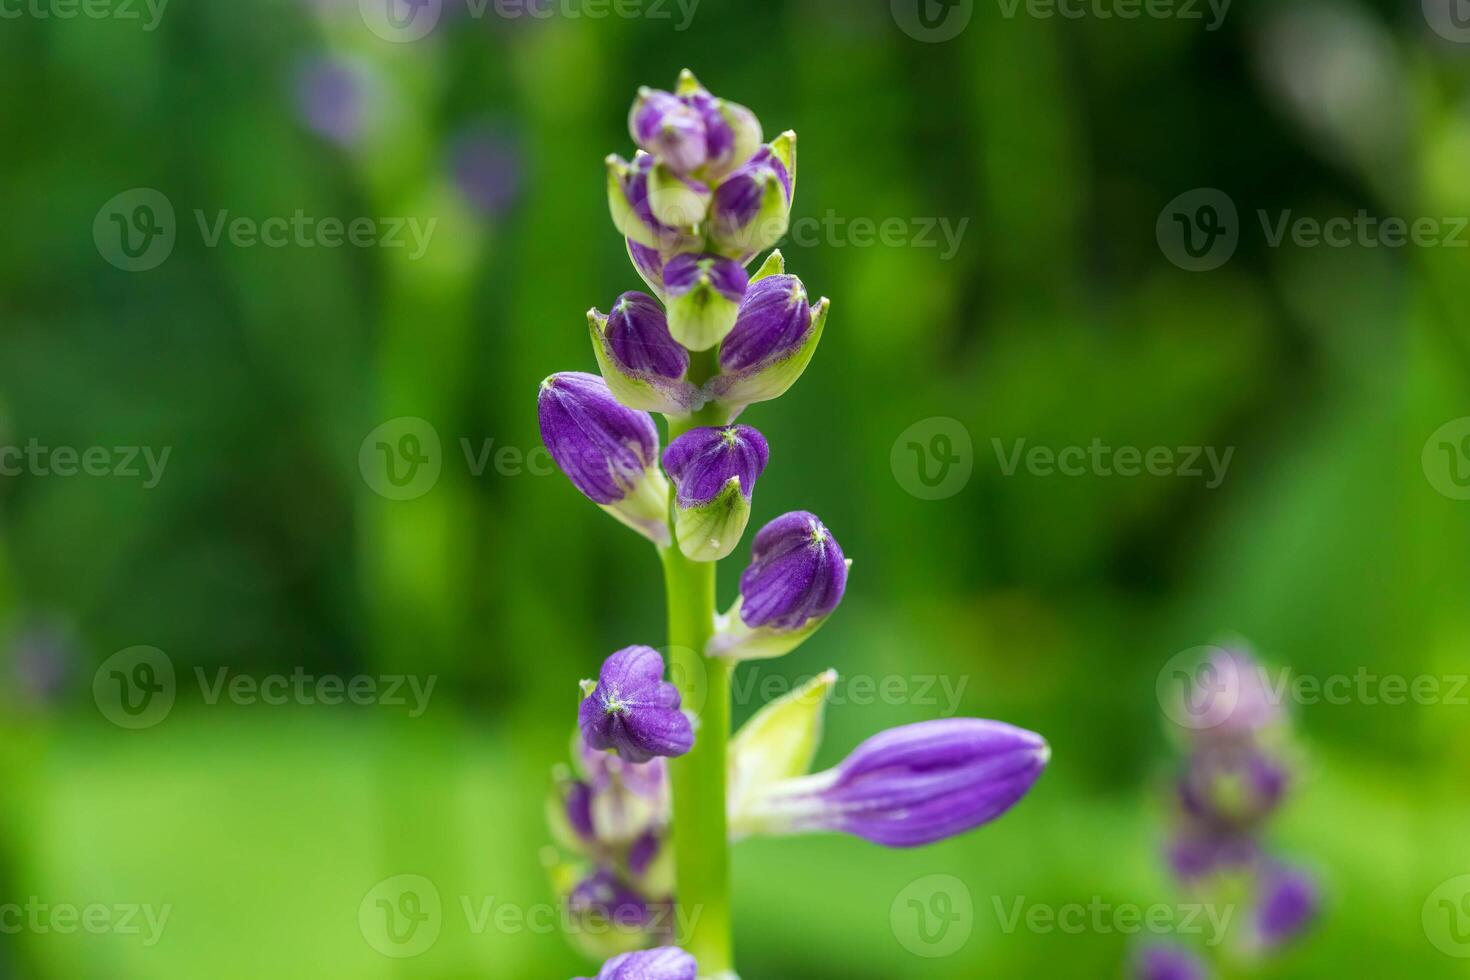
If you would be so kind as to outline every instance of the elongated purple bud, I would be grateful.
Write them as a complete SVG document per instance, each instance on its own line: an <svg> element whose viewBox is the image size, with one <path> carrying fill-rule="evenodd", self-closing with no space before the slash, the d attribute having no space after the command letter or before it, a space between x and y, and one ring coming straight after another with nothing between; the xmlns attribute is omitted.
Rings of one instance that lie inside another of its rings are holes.
<svg viewBox="0 0 1470 980"><path fill-rule="evenodd" d="M787 234L795 188L795 134L788 132L773 144L763 147L748 161L729 174L715 190L709 212L709 235L718 250L728 256L746 259L776 244Z"/></svg>
<svg viewBox="0 0 1470 980"><path fill-rule="evenodd" d="M543 440L551 456L580 492L659 545L668 543L666 520L668 486L657 466L660 436L650 415L621 405L602 378L579 372L566 372L550 376L541 383L538 399L538 415Z"/></svg>
<svg viewBox="0 0 1470 980"><path fill-rule="evenodd" d="M661 654L649 647L633 646L615 652L604 662L598 683L580 705L578 716L579 726L588 745L595 749L614 750L626 761L638 763L646 762L656 757L676 757L687 753L693 744L692 725L680 708L680 696L675 686L663 680L664 662Z"/></svg>
<svg viewBox="0 0 1470 980"><path fill-rule="evenodd" d="M694 428L675 439L664 453L663 462L676 491L676 538L685 556L696 561L718 561L733 552L748 522L754 485L768 463L769 447L762 434L749 426Z"/></svg>
<svg viewBox="0 0 1470 980"><path fill-rule="evenodd" d="M695 980L697 973L697 963L690 954L676 947L663 947L655 949L622 954L606 962L594 980Z"/></svg>
<svg viewBox="0 0 1470 980"><path fill-rule="evenodd" d="M776 251L753 279L742 300L734 324L721 345L719 355L721 373L709 382L709 395L735 413L746 405L779 397L796 382L812 359L825 326L829 305L825 298L813 308L801 279L784 273L784 260Z"/></svg>
<svg viewBox="0 0 1470 980"><path fill-rule="evenodd" d="M1268 872L1263 881L1255 921L1257 939L1264 947L1276 947L1295 939L1305 931L1317 914L1320 904L1320 893L1315 879L1303 871L1278 866Z"/></svg>
<svg viewBox="0 0 1470 980"><path fill-rule="evenodd" d="M685 380L689 363L688 351L671 337L663 308L654 298L640 292L628 292L619 297L610 314L605 316L595 309L589 312L589 326L595 354L604 379L613 395L623 404L631 408L674 415L688 414L699 406L701 392Z"/></svg>
<svg viewBox="0 0 1470 980"><path fill-rule="evenodd" d="M1206 980L1208 975L1204 964L1196 955L1176 946L1155 945L1143 949L1136 958L1132 971L1132 980Z"/></svg>
<svg viewBox="0 0 1470 980"><path fill-rule="evenodd" d="M765 627L781 630L797 630L812 620L827 617L841 601L847 583L848 567L840 545L818 518L807 512L791 512L768 523L755 537L751 563L743 573L740 582L741 597L740 618L750 628Z"/></svg>
<svg viewBox="0 0 1470 980"><path fill-rule="evenodd" d="M736 261L711 254L680 254L665 264L662 275L669 306L669 327L674 339L690 350L703 351L721 342L735 325L749 282L745 268Z"/></svg>
<svg viewBox="0 0 1470 980"><path fill-rule="evenodd" d="M996 721L961 718L924 722L892 729L867 740L834 770L773 785L739 819L759 833L792 833L823 830L849 833L888 847L920 846L955 836L997 819L1020 801L1035 783L1049 759L1050 749L1042 736Z"/></svg>

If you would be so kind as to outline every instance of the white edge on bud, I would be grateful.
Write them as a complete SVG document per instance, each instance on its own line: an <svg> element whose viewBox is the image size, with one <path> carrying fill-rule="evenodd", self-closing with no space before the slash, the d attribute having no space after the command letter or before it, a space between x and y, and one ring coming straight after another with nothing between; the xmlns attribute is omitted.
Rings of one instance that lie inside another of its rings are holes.
<svg viewBox="0 0 1470 980"><path fill-rule="evenodd" d="M661 244L659 236L637 216L624 190L623 181L629 174L631 164L614 154L610 154L605 159L608 175L607 181L610 214L615 228L627 238L647 247L657 249Z"/></svg>
<svg viewBox="0 0 1470 980"><path fill-rule="evenodd" d="M771 143L771 149L773 153L785 166L792 184L792 197L794 201L797 175L797 134L791 130L786 130Z"/></svg>

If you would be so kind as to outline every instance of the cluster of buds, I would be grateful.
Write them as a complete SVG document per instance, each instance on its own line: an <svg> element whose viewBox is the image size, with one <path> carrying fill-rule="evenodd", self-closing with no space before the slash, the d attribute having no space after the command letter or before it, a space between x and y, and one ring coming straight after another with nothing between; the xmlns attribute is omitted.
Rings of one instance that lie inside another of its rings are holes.
<svg viewBox="0 0 1470 980"><path fill-rule="evenodd" d="M610 213L649 292L624 292L605 313L592 309L588 324L600 375L561 372L541 383L538 412L543 441L575 488L678 562L713 563L732 555L745 533L756 485L770 461L770 447L758 429L734 421L750 405L779 397L795 383L810 362L827 320L829 301L811 302L805 287L772 251L751 275L749 266L786 233L797 177L794 132L764 145L760 123L747 108L713 97L686 71L674 92L642 90L630 114L630 133L640 149L632 161L609 157ZM1050 756L1041 736L999 722L961 718L915 724L875 735L828 772L810 773L836 673L830 672L765 706L733 737L725 756L729 837L833 831L892 847L918 846L960 834L1002 816L1031 789ZM664 760L687 754L701 735L656 649L634 645L608 656L596 681L584 681L578 715L578 773L560 772L551 815L561 841L586 862L562 879L573 910L649 923L675 900L667 866L671 814ZM709 641L699 654L718 669L790 653L826 623L844 597L850 565L834 533L814 514L798 510L773 519L756 532L735 603L723 613L708 609ZM598 979L691 980L698 970L692 958L670 946L667 931L650 924L637 944L594 950L610 956ZM652 413L663 413L675 435L663 450Z"/></svg>
<svg viewBox="0 0 1470 980"><path fill-rule="evenodd" d="M1313 876L1274 857L1263 843L1272 817L1279 811L1292 784L1289 721L1275 697L1261 665L1252 654L1240 646L1214 650L1198 670L1192 690L1184 694L1192 710L1170 713L1194 720L1183 728L1183 766L1174 781L1177 826L1167 847L1170 869L1183 884L1195 890L1245 891L1251 898L1249 925L1237 948L1252 959L1267 954L1301 935L1316 917L1320 894ZM1189 952L1172 946L1144 950L1134 971L1139 980L1204 980L1210 975L1204 962Z"/></svg>

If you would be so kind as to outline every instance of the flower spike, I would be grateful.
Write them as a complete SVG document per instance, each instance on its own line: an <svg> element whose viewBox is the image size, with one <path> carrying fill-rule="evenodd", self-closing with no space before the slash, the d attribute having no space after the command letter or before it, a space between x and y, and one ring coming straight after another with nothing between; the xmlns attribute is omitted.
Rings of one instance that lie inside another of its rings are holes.
<svg viewBox="0 0 1470 980"><path fill-rule="evenodd" d="M695 428L674 440L663 455L664 466L675 486L676 538L683 554L694 561L716 561L728 556L735 548L747 525L754 486L770 458L767 442L759 432L749 426Z"/></svg>

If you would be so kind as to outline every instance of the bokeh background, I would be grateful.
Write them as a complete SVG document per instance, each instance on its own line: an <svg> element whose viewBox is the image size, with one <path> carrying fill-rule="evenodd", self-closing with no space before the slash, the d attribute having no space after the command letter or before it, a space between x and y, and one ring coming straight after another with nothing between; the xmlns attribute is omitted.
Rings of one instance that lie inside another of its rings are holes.
<svg viewBox="0 0 1470 980"><path fill-rule="evenodd" d="M637 17L586 17L592 1L447 8L428 38L393 44L369 31L353 2L170 2L160 14L60 17L66 0L36 0L1 22L0 389L6 446L169 448L162 478L21 472L1 478L0 902L169 906L163 936L0 931L0 975L21 978L564 978L590 969L556 932L469 928L459 900L532 909L557 900L543 866L548 771L566 759L578 681L617 646L663 640L657 557L544 468L533 409L537 381L554 370L594 370L583 311L640 285L606 216L603 155L630 152L625 112L638 85L670 86L681 67L802 140L796 218L850 223L785 246L789 266L834 308L818 358L788 397L748 412L774 447L752 520L799 508L819 512L856 563L846 603L825 630L790 658L743 669L744 682L803 678L831 665L848 675L963 684L959 713L1004 719L1046 734L1055 759L1031 798L995 826L937 847L897 853L840 837L746 842L735 850L737 943L746 978L1118 977L1139 938L1115 929L1006 931L997 907L1184 903L1161 858L1172 747L1155 688L1161 668L1178 652L1238 634L1273 665L1318 678L1359 672L1452 678L1470 672L1467 519L1457 465L1425 441L1470 409L1470 248L1270 245L1256 216L1470 216L1470 44L1457 42L1449 4L1235 2L1223 19L1045 17L990 0L949 10L971 20L942 43L906 32L903 3L878 0L702 0L693 9L645 0ZM1463 977L1466 965L1430 940L1422 914L1435 888L1470 871L1470 706L1459 703L1295 705L1300 778L1271 840L1324 882L1321 922L1286 954L1231 976ZM1083 445L1234 448L1226 479L1005 474L994 445ZM428 248L211 245L197 218L294 216L435 220ZM429 707L211 702L196 677L414 675L436 681ZM358 905L378 881L407 872L430 878L446 903L439 941L412 960L381 956L358 927ZM1219 188L1239 208L1238 249L1216 270L1180 269L1155 232L1165 205L1195 188ZM972 934L953 955L929 959L904 948L889 914L912 881L954 874L973 898ZM114 724L93 691L107 658L142 644L165 653L178 690L168 715L136 731ZM139 187L159 192L176 212L173 250L155 268L134 272L104 243L108 201ZM440 441L433 488L402 501L373 472L369 434L401 416L426 420ZM970 439L971 478L944 500L917 496L904 431L935 418L956 420ZM946 712L938 694L832 706L821 764L882 728ZM901 219L906 238L883 244L851 233L852 219ZM968 221L955 250L915 241L919 225Z"/></svg>

